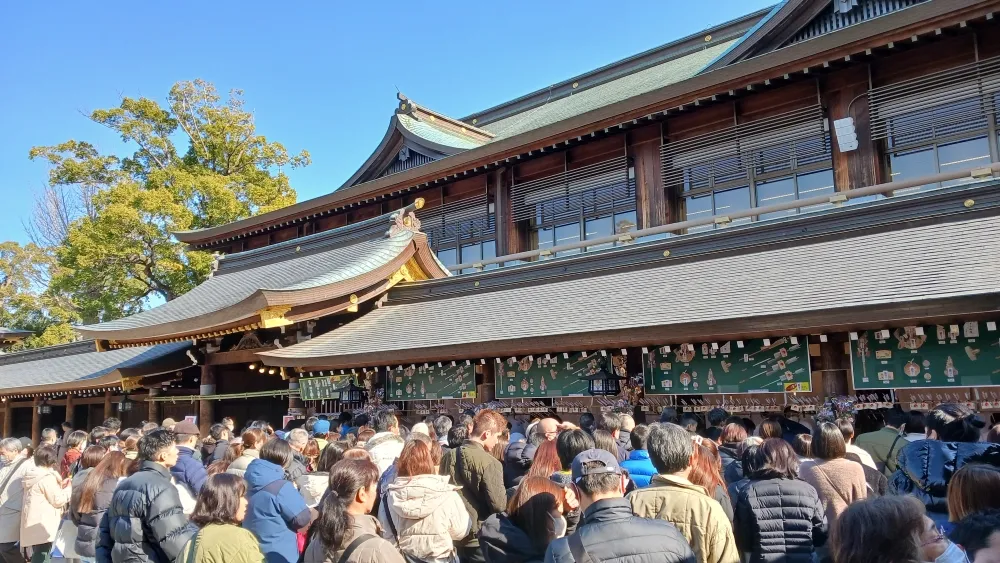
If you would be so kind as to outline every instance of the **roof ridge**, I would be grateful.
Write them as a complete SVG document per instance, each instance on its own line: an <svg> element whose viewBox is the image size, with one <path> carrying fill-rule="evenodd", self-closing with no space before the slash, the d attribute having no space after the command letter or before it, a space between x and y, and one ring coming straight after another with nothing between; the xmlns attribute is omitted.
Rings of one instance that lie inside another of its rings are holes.
<svg viewBox="0 0 1000 563"><path fill-rule="evenodd" d="M75 355L97 351L96 345L93 339L89 339L39 348L26 349L8 353L0 354L0 366L35 361L42 359Z"/></svg>
<svg viewBox="0 0 1000 563"><path fill-rule="evenodd" d="M395 114L404 114L423 122L431 121L432 126L440 126L438 119L445 125L444 129L451 133L468 137L473 140L487 142L495 137L495 134L460 120L456 119L417 103L401 92L397 92L397 98L400 103L397 107ZM428 115L429 120L422 119L415 113L424 113Z"/></svg>

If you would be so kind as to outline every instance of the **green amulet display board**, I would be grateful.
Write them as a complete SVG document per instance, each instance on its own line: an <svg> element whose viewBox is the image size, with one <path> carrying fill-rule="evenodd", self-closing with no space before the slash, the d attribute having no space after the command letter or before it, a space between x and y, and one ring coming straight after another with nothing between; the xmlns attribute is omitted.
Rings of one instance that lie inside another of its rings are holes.
<svg viewBox="0 0 1000 563"><path fill-rule="evenodd" d="M807 337L795 337L781 337L770 339L766 344L764 339L754 340L717 342L715 347L708 343L681 345L651 349L642 357L646 392L652 394L772 393L787 392L808 392L812 390Z"/></svg>
<svg viewBox="0 0 1000 563"><path fill-rule="evenodd" d="M570 353L566 359L563 354L553 354L547 359L543 356L527 356L519 360L512 358L496 360L496 398L526 398L588 396L589 381L578 378L597 373L605 362L610 366L610 357L603 357L599 351L585 355L581 353Z"/></svg>
<svg viewBox="0 0 1000 563"><path fill-rule="evenodd" d="M349 386L352 381L352 376L346 375L337 375L337 376L305 378L299 380L299 388L300 398L307 401L318 400L339 399L341 391Z"/></svg>
<svg viewBox="0 0 1000 563"><path fill-rule="evenodd" d="M995 323L968 322L963 324L897 328L886 331L870 331L859 333L857 341L851 341L852 376L855 389L868 389L990 386L1000 385L1000 348Z"/></svg>
<svg viewBox="0 0 1000 563"><path fill-rule="evenodd" d="M389 372L388 388L389 400L403 401L472 398L476 398L475 367L467 365L446 366L440 367L434 365L400 367Z"/></svg>

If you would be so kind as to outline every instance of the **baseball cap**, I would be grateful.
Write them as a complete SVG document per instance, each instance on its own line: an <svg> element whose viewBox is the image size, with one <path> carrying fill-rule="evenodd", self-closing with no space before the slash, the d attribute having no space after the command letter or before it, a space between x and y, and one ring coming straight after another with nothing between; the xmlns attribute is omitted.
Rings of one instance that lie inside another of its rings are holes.
<svg viewBox="0 0 1000 563"><path fill-rule="evenodd" d="M321 419L314 424L313 429L313 434L325 434L329 432L330 428L330 421Z"/></svg>
<svg viewBox="0 0 1000 563"><path fill-rule="evenodd" d="M196 425L191 422L184 420L186 421L177 422L173 429L174 434L195 435L200 435L199 429Z"/></svg>
<svg viewBox="0 0 1000 563"><path fill-rule="evenodd" d="M176 424L175 420L171 418L167 418L162 421L161 427L163 428L167 428Z"/></svg>
<svg viewBox="0 0 1000 563"><path fill-rule="evenodd" d="M606 450L600 449L591 449L580 453L574 459L571 466L572 482L577 483L584 476L597 474L612 473L620 475L623 473L617 461L616 457ZM597 461L602 466L586 467L586 464Z"/></svg>

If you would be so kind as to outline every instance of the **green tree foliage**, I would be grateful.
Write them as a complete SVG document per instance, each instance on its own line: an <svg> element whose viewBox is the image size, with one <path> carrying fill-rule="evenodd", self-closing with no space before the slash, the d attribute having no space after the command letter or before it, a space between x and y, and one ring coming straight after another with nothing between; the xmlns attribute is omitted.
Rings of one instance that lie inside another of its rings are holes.
<svg viewBox="0 0 1000 563"><path fill-rule="evenodd" d="M46 289L51 270L56 267L52 255L34 244L20 245L14 242L2 242L0 246L0 326L32 331L36 334L22 343L20 347L33 347L55 344L72 340L73 336L70 322L76 320L70 301L56 292Z"/></svg>
<svg viewBox="0 0 1000 563"><path fill-rule="evenodd" d="M50 164L49 190L73 190L83 202L63 230L54 225L68 212L35 214L32 231L53 233L62 240L52 251L56 265L49 287L50 292L72 296L72 307L85 324L109 320L142 311L150 299L172 300L206 279L213 258L202 252L187 251L169 233L217 226L295 203L295 195L284 169L309 165L309 153L290 154L284 146L257 134L253 114L245 109L241 91L232 91L224 100L210 83L198 80L174 84L164 105L150 98L124 98L117 108L94 110L89 118L115 131L135 152L125 156L102 154L93 144L72 140L57 145L32 148L30 158ZM177 144L186 145L186 152L178 152Z"/></svg>

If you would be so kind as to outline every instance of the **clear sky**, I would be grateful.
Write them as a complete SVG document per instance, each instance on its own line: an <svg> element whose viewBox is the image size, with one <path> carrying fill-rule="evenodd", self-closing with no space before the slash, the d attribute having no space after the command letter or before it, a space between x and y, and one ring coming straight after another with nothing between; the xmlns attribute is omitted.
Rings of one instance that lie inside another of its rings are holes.
<svg viewBox="0 0 1000 563"><path fill-rule="evenodd" d="M248 107L255 112L258 132L296 152L304 148L312 154L313 165L289 174L300 201L332 191L356 170L381 140L396 104L396 87L419 104L458 118L592 69L773 4L776 0L632 0L628 2L567 1L309 2L213 1L133 2L102 0L95 2L1 2L0 11L0 240L27 241L21 222L29 215L34 192L45 185L47 166L27 159L31 146L55 144L70 139L90 141L106 152L125 152L118 138L81 115L94 109L116 106L121 96L147 96L163 102L174 81L206 78L222 92L243 88Z"/></svg>

